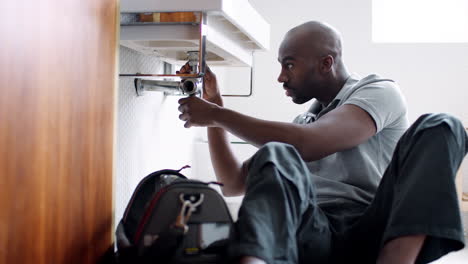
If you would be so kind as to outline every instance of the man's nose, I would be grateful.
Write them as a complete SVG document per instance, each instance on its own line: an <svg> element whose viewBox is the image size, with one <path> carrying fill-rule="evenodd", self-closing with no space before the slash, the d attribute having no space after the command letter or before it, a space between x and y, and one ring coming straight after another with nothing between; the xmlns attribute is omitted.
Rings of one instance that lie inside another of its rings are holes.
<svg viewBox="0 0 468 264"><path fill-rule="evenodd" d="M277 79L279 81L277 82L284 83L288 81L288 79L286 75L285 75L283 71L281 71Z"/></svg>

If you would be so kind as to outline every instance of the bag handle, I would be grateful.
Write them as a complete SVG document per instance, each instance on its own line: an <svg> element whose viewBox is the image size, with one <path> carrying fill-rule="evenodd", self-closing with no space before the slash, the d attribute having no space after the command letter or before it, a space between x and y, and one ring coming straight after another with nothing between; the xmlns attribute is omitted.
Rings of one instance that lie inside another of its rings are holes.
<svg viewBox="0 0 468 264"><path fill-rule="evenodd" d="M178 170L176 171L180 173L181 171L187 168L191 168L191 166L190 165L186 165L182 167Z"/></svg>

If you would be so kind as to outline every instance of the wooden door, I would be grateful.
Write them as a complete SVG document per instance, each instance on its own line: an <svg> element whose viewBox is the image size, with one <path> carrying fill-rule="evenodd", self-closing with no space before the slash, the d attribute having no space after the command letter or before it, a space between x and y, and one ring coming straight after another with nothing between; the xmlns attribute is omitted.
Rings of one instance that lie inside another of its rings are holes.
<svg viewBox="0 0 468 264"><path fill-rule="evenodd" d="M116 83L118 0L40 0L6 0L1 2L0 29L0 263L52 264L95 263L112 246L113 216L113 153Z"/></svg>

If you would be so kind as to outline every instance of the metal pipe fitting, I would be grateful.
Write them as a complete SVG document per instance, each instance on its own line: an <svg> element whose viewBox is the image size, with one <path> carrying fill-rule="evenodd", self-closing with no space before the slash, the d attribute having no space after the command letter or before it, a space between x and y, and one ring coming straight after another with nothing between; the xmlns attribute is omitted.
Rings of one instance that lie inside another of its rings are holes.
<svg viewBox="0 0 468 264"><path fill-rule="evenodd" d="M142 96L146 91L160 91L167 95L192 95L196 94L200 92L200 82L197 78L193 78L183 79L182 81L164 80L147 80L136 78L135 81L135 86L136 92L138 96Z"/></svg>
<svg viewBox="0 0 468 264"><path fill-rule="evenodd" d="M198 68L199 58L199 52L197 51L189 51L187 52L188 58L188 62L191 69L191 73L195 73L198 72Z"/></svg>

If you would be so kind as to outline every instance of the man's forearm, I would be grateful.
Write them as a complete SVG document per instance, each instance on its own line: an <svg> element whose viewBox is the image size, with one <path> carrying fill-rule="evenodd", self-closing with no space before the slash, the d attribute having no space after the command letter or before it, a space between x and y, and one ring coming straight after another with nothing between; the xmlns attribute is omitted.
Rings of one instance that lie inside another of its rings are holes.
<svg viewBox="0 0 468 264"><path fill-rule="evenodd" d="M301 142L298 137L299 133L298 132L301 128L296 124L280 122L270 121L254 118L226 108L221 108L217 110L215 120L216 126L226 130L249 143L258 147L272 141L284 142L292 145L296 145Z"/></svg>
<svg viewBox="0 0 468 264"><path fill-rule="evenodd" d="M249 143L259 147L269 142L275 141L289 144L295 147L301 156L306 161L312 161L320 159L328 155L354 147L364 142L376 133L376 127L374 122L370 115L360 107L353 105L343 105L328 113L312 124L306 125L302 125L291 123L268 121L244 115L235 111L221 107L212 109L213 113L213 125L224 129Z"/></svg>
<svg viewBox="0 0 468 264"><path fill-rule="evenodd" d="M235 157L231 149L226 132L221 128L213 128L208 128L208 138L210 154L211 159L218 181L222 182L225 185L222 189L224 195L229 196L234 196L243 195L245 191L245 185L246 171L242 169L242 164Z"/></svg>

